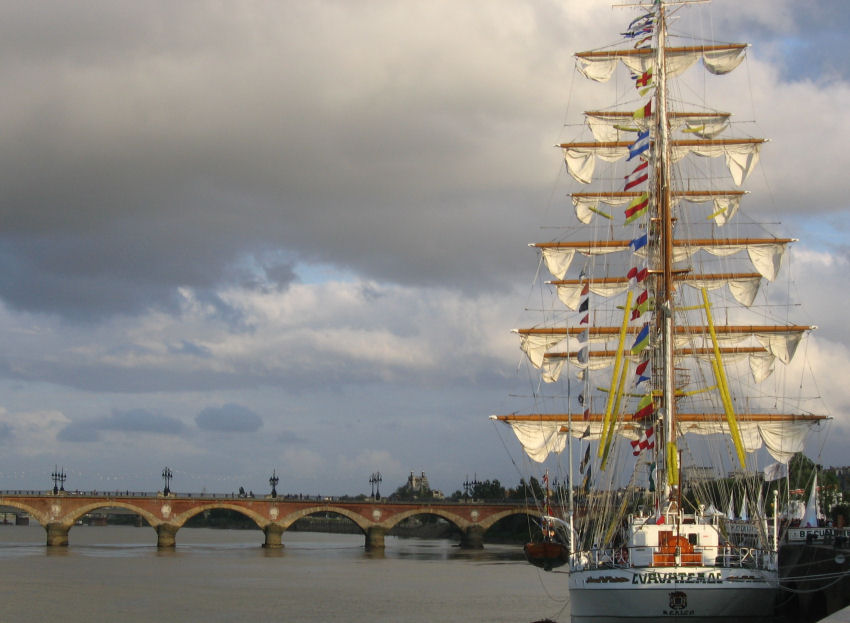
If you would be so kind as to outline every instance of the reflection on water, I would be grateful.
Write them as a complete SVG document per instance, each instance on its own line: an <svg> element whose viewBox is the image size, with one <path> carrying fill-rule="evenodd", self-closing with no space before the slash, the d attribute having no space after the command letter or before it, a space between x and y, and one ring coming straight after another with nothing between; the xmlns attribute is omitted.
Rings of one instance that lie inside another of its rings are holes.
<svg viewBox="0 0 850 623"><path fill-rule="evenodd" d="M283 549L262 549L263 533L257 530L222 530L203 528L183 528L177 532L177 547L172 550L156 548L156 533L149 527L110 526L106 527L74 526L69 533L69 547L46 548L44 529L37 525L8 527L0 532L0 559L32 555L114 557L134 557L155 555L278 556L287 554L296 557L347 559L388 559L434 561L447 561L451 560L494 563L524 561L521 546L490 544L483 550L463 550L454 541L443 539L411 539L387 536L385 550L365 551L363 535L299 532L285 533Z"/></svg>
<svg viewBox="0 0 850 623"><path fill-rule="evenodd" d="M0 598L3 604L3 620L50 620L59 617L68 622L115 619L125 621L277 621L416 622L473 621L527 623L548 617L560 623L570 621L564 598L565 577L545 574L525 563L520 546L487 545L484 550L461 550L453 541L387 538L385 552L366 552L362 535L285 532L283 550L263 549L263 533L258 530L224 530L181 528L176 534L177 546L172 550L158 550L153 528L76 526L69 532L69 547L47 548L44 528L34 526L0 526Z"/></svg>

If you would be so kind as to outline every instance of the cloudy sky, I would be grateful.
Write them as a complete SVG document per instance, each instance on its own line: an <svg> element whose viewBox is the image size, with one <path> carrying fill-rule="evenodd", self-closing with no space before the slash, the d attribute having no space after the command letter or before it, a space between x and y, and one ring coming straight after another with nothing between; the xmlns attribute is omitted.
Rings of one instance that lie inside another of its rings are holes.
<svg viewBox="0 0 850 623"><path fill-rule="evenodd" d="M284 2L4 2L0 3L0 267L0 489L47 488L54 465L65 466L68 488L156 490L163 466L171 466L177 491L267 491L269 474L276 468L282 491L333 494L369 492L369 475L381 470L386 493L401 485L410 471L426 471L435 487L452 493L468 475L517 483L517 444L486 417L509 408L511 393L529 392L515 335L536 271L536 258L526 243L554 236L542 227L574 222L566 195L572 189L553 143L575 137L581 110L604 104L605 89L575 74L573 52L611 44L635 12L585 0L311 0ZM750 0L716 0L701 21L704 37L753 43L745 65L719 83L719 106L752 123L742 133L769 137L745 207L750 216L801 240L787 265L800 303L792 319L820 325L805 350L833 422L821 461L844 465L850 435L850 336L847 329L850 212L846 192L850 65L846 61L850 14L843 0Z"/></svg>

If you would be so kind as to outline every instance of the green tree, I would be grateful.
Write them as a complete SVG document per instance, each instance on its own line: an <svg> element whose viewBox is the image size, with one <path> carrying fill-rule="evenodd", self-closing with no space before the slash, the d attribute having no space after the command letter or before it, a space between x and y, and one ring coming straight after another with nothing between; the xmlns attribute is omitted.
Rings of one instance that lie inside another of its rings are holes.
<svg viewBox="0 0 850 623"><path fill-rule="evenodd" d="M497 478L492 481L488 480L478 483L473 487L472 494L474 499L489 500L501 500L505 499L505 490Z"/></svg>

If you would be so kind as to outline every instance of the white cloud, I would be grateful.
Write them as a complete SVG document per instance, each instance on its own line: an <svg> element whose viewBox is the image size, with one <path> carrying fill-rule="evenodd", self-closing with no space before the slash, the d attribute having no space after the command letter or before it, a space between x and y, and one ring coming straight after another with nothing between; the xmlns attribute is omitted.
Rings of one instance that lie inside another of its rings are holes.
<svg viewBox="0 0 850 623"><path fill-rule="evenodd" d="M58 448L56 438L61 429L69 423L69 419L59 411L22 411L14 412L0 408L0 423L4 424L7 434L3 438L5 452L12 453L25 457L40 456L54 457Z"/></svg>

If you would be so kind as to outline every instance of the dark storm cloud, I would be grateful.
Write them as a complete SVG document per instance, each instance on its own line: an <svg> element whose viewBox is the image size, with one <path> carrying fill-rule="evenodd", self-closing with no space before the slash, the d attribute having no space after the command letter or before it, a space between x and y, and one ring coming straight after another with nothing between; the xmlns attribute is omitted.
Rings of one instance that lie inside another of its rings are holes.
<svg viewBox="0 0 850 623"><path fill-rule="evenodd" d="M14 436L12 428L9 424L4 422L0 422L0 444L4 443L11 440Z"/></svg>
<svg viewBox="0 0 850 623"><path fill-rule="evenodd" d="M296 275L291 264L278 264L265 267L265 274L268 280L277 288L285 288L296 279Z"/></svg>
<svg viewBox="0 0 850 623"><path fill-rule="evenodd" d="M443 13L422 3L359 6L333 2L257 5L91 2L46 11L36 2L7 3L0 32L4 91L0 111L5 137L0 149L0 211L2 215L0 296L14 309L48 313L79 321L142 313L150 309L175 310L175 289L183 285L207 294L224 283L285 286L293 280L292 263L262 266L267 283L232 272L244 256L261 256L270 249L284 249L294 261L330 264L370 278L406 284L445 285L467 292L505 286L522 264L522 249L514 243L517 232L533 232L554 168L551 150L570 72L572 37L593 10L536 2L452 12L464 39L445 27ZM849 18L841 0L790 5L792 32L777 33L757 21L767 41L782 36L788 49L801 49L813 75L826 75L837 58ZM419 19L416 38L394 26L409 14Z"/></svg>
<svg viewBox="0 0 850 623"><path fill-rule="evenodd" d="M264 10L199 10L193 5L89 4L79 10L46 13L33 4L12 5L3 29L10 34L0 78L10 85L0 112L7 139L0 148L0 206L4 223L0 246L5 262L0 294L15 309L45 312L80 321L174 306L173 290L182 285L206 291L230 277L229 268L244 255L282 248L301 260L345 266L377 278L407 283L455 282L474 289L493 279L492 261L508 264L504 254L481 255L487 244L468 235L483 223L522 221L513 205L530 203L515 153L538 153L542 137L530 136L506 149L496 149L546 101L524 98L509 88L510 77L475 84L481 58L498 51L499 39L479 42L485 49L447 48L439 32L392 57L384 51L403 35L370 19L371 13L323 2L310 12L300 5L270 5ZM486 178L495 161L513 162L489 196L481 195L477 183ZM288 267L277 264L265 270L269 281L283 286L293 279ZM434 44L454 58L455 72L446 74L443 61L432 56ZM371 45L355 56L345 51L366 36Z"/></svg>
<svg viewBox="0 0 850 623"><path fill-rule="evenodd" d="M260 429L263 424L262 418L248 408L235 404L227 404L220 407L207 407L196 416L195 421L198 427L204 430L219 432L233 432L237 433L254 432Z"/></svg>
<svg viewBox="0 0 850 623"><path fill-rule="evenodd" d="M100 432L139 433L148 433L166 435L179 435L185 428L180 421L170 417L152 413L143 409L133 409L124 411L114 411L111 415L91 419L72 422L59 431L58 436L60 441L83 442L91 442L100 440Z"/></svg>

